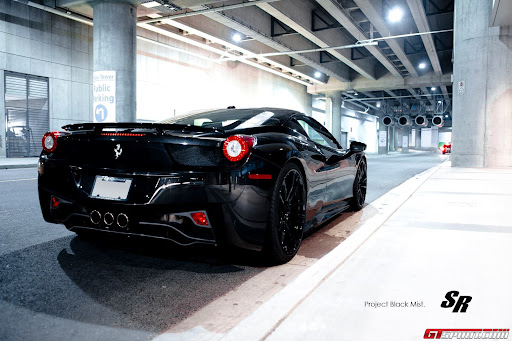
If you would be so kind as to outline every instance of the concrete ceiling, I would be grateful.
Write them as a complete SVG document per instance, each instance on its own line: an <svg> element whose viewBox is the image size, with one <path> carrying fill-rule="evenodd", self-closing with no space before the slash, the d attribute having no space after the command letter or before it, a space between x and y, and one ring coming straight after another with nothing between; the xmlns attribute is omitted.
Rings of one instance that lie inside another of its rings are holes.
<svg viewBox="0 0 512 341"><path fill-rule="evenodd" d="M138 20L156 20L143 27L154 27L194 39L196 46L202 41L210 51L213 46L261 65L258 54L278 52L282 54L266 57L264 65L310 84L307 91L313 94L323 94L328 91L341 91L347 99L377 111L383 111L388 101L396 105L390 93L399 94L399 101L412 108L414 102L425 108L431 107L441 101L445 107L450 107L453 37L453 32L379 40L378 45L352 48L318 51L330 47L351 45L362 40L429 31L453 29L453 0L273 0L249 2L245 0L218 1L210 0L138 0ZM66 6L66 0L57 0L56 4L90 17L90 7L84 6L85 1L67 0L73 6ZM389 20L388 14L395 5L403 11L402 20L394 23ZM436 86L437 92L423 95L421 89L429 89ZM243 40L235 42L232 38L237 32ZM361 92L361 97L353 98L353 91ZM316 50L311 52L295 53L304 50ZM193 12L203 13L196 16Z"/></svg>

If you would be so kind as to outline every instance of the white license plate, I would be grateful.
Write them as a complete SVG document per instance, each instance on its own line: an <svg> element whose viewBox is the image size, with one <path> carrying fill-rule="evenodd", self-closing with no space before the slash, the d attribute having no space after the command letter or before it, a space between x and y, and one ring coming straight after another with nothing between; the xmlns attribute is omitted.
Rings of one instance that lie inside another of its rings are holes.
<svg viewBox="0 0 512 341"><path fill-rule="evenodd" d="M112 177L106 176L96 176L95 181L91 195L92 198L112 200L126 200L128 196L131 187L132 179Z"/></svg>

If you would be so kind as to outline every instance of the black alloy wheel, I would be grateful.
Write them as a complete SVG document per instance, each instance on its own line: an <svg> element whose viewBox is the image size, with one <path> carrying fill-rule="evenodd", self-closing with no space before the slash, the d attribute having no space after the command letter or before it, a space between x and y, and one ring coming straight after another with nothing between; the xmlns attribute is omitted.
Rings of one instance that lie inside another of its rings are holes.
<svg viewBox="0 0 512 341"><path fill-rule="evenodd" d="M270 215L267 242L267 252L272 262L279 264L285 263L292 259L296 254L300 246L302 241L306 212L306 190L304 180L299 167L292 163L288 163L282 170L276 181L271 202Z"/></svg>
<svg viewBox="0 0 512 341"><path fill-rule="evenodd" d="M351 203L351 208L355 211L361 210L364 204L366 198L367 188L367 167L366 163L364 159L359 162L353 187L353 197Z"/></svg>

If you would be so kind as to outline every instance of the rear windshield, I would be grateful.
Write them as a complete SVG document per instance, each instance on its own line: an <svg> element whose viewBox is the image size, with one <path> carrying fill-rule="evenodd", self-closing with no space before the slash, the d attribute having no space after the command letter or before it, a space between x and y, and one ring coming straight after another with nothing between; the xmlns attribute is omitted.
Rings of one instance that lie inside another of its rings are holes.
<svg viewBox="0 0 512 341"><path fill-rule="evenodd" d="M235 129L241 129L258 127L262 126L277 125L281 123L275 116L273 112L262 109L247 109L241 110L231 109L223 110L195 113L174 117L160 122L160 123L173 124L179 124L206 127L211 127L224 130Z"/></svg>

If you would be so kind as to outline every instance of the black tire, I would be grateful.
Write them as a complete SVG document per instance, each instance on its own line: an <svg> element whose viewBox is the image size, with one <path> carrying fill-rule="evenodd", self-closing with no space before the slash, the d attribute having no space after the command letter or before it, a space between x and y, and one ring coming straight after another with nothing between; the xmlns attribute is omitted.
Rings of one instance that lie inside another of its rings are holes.
<svg viewBox="0 0 512 341"><path fill-rule="evenodd" d="M362 209L366 198L367 188L367 167L365 159L361 159L358 165L354 182L353 187L353 197L350 202L350 206L353 211L358 211Z"/></svg>
<svg viewBox="0 0 512 341"><path fill-rule="evenodd" d="M292 163L288 163L282 169L276 181L272 195L271 201L266 243L266 252L269 259L273 264L282 264L287 262L295 256L300 246L302 241L306 212L306 188L303 176L299 167Z"/></svg>

